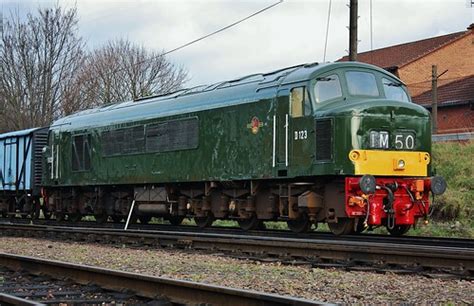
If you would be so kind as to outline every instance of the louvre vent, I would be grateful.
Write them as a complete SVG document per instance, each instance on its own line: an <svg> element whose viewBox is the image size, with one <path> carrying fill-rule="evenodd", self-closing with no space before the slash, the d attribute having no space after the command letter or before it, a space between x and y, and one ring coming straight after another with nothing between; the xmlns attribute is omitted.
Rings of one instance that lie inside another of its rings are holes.
<svg viewBox="0 0 474 306"><path fill-rule="evenodd" d="M33 145L33 184L32 188L37 188L35 187L41 186L42 177L43 159L42 161L43 149L47 145L48 139L48 128L44 128L34 132Z"/></svg>
<svg viewBox="0 0 474 306"><path fill-rule="evenodd" d="M315 131L316 129L316 160L332 160L332 145L333 141L332 136L332 119L318 119L315 124L316 126Z"/></svg>

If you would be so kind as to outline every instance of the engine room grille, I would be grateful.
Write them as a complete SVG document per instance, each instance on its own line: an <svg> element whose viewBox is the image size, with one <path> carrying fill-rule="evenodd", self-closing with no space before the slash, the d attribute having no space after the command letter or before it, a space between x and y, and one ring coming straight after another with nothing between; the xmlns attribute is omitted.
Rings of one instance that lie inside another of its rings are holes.
<svg viewBox="0 0 474 306"><path fill-rule="evenodd" d="M316 125L315 129L316 133L315 132L316 138L316 160L332 160L332 145L333 141L332 136L332 119L328 118L329 119L317 119L315 125Z"/></svg>

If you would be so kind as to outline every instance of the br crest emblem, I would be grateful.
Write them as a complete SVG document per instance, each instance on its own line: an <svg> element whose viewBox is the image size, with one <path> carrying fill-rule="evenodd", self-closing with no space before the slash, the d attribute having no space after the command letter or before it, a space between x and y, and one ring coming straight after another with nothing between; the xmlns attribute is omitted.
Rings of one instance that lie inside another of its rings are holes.
<svg viewBox="0 0 474 306"><path fill-rule="evenodd" d="M259 117L254 116L251 120L251 122L247 124L247 128L251 129L251 131L253 134L257 134L261 126L262 128L263 124L258 118Z"/></svg>

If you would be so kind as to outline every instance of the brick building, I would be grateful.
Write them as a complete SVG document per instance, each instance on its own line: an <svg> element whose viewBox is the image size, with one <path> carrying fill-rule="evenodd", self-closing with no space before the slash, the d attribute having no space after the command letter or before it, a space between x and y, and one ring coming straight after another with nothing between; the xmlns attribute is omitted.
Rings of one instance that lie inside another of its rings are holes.
<svg viewBox="0 0 474 306"><path fill-rule="evenodd" d="M358 54L358 60L379 66L393 73L406 83L414 102L431 109L432 97L431 83L432 77L432 65L437 65L438 74L445 73L438 78L438 134L456 134L468 133L471 137L474 133L474 24L470 24L467 30L450 34L383 48ZM347 56L338 61L348 61Z"/></svg>

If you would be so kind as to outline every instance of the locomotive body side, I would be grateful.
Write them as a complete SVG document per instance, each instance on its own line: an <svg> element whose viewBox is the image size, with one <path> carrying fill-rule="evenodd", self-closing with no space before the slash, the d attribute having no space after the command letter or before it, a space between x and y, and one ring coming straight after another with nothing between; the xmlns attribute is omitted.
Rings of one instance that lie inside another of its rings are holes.
<svg viewBox="0 0 474 306"><path fill-rule="evenodd" d="M272 97L263 96L252 101L210 109L200 109L193 111L184 110L168 116L160 113L148 117L146 109L137 121L135 119L76 129L63 123L51 129L51 138L50 151L54 150L60 154L48 167L56 175L46 177L46 184L54 186L72 186L97 185L146 184L185 182L200 182L216 180L221 181L271 178L272 174L271 163L271 122L269 118L273 108ZM128 109L120 110L122 119L128 117ZM252 124L256 125L257 132L252 132Z"/></svg>

